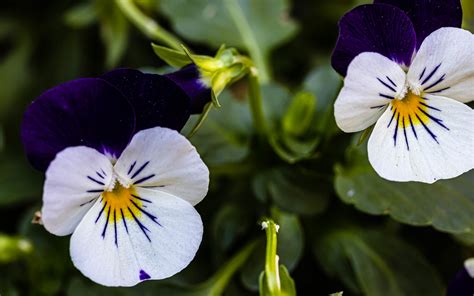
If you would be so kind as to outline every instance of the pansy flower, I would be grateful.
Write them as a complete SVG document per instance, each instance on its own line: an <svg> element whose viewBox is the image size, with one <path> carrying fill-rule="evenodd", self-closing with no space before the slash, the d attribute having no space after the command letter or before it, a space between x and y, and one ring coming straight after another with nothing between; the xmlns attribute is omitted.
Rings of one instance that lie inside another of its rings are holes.
<svg viewBox="0 0 474 296"><path fill-rule="evenodd" d="M474 258L470 258L464 262L464 266L456 275L450 282L448 286L446 296L470 296L474 295Z"/></svg>
<svg viewBox="0 0 474 296"><path fill-rule="evenodd" d="M64 83L45 92L30 105L25 113L22 129L22 138L28 158L35 167L46 172L43 196L42 219L45 228L53 234L62 236L71 234L70 251L73 263L82 273L97 283L108 286L132 286L143 280L165 278L173 275L188 265L195 255L202 239L203 228L201 218L193 206L200 202L207 193L209 181L209 171L190 142L178 132L186 122L193 110L199 110L200 101L167 76L148 74L129 69L120 69L108 73L99 78L85 78Z"/></svg>
<svg viewBox="0 0 474 296"><path fill-rule="evenodd" d="M474 145L474 112L466 103L474 100L474 35L468 31L458 28L463 21L460 0L383 0L371 5L362 5L349 12L341 19L339 38L332 57L333 66L345 79L344 85L335 103L335 117L338 125L344 132L358 132L376 124L368 141L368 158L377 173L384 178L395 181L415 181L432 183L439 179L452 178L472 169L474 165L473 149Z"/></svg>

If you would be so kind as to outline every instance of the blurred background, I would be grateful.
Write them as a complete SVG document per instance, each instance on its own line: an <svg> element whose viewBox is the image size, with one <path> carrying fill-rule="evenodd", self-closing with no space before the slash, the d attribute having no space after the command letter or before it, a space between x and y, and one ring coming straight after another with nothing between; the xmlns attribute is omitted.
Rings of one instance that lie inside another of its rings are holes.
<svg viewBox="0 0 474 296"><path fill-rule="evenodd" d="M203 218L205 229L203 242L196 258L186 270L165 282L147 282L128 289L107 289L94 284L73 267L69 255L69 237L56 237L32 222L41 205L43 176L30 167L25 159L19 136L22 114L29 103L42 92L60 83L81 77L96 76L116 67L130 67L152 72L172 71L152 52L151 41L161 43L136 24L113 0L80 1L60 0L3 0L0 4L0 295L208 295L213 282L208 280L237 252L250 241L259 240L259 246L232 276L225 290L224 295L258 295L258 274L263 268L263 233L257 223L262 216L272 216L281 226L279 253L282 261L290 271L300 295L323 295L344 290L344 295L441 295L450 278L461 268L464 259L474 254L474 197L472 172L452 181L438 183L432 187L415 184L398 185L378 178L367 163L364 144L356 145L360 137L340 133L334 125L331 106L341 85L341 79L329 66L331 52L338 34L337 22L346 11L366 1L346 0L237 0L258 40L271 78L263 87L266 116L273 132L271 144L257 144L246 99L246 81L238 82L220 96L222 108L212 112L201 130L191 139L211 169L211 189L209 195L197 208ZM219 0L137 0L131 4L178 38L196 53L213 56L221 44L237 47L243 53L248 52ZM465 28L472 28L474 15L471 0L465 1ZM311 97L308 108L302 108L303 96ZM308 118L303 128L297 128L303 118Z"/></svg>

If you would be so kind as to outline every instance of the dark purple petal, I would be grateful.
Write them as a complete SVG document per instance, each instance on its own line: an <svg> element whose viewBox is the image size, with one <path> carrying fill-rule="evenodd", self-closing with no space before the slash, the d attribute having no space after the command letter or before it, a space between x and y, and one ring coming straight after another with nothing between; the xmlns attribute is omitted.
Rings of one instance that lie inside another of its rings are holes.
<svg viewBox="0 0 474 296"><path fill-rule="evenodd" d="M399 64L409 65L416 47L416 36L413 25L408 17L403 11L396 7L390 5L380 4L359 6L344 15L339 24L339 37L334 51L332 57L332 65L337 72L344 76L351 61L358 55L363 52L377 52L391 59Z"/></svg>
<svg viewBox="0 0 474 296"><path fill-rule="evenodd" d="M102 79L86 78L64 83L47 91L37 98L27 109L24 115L21 132L21 136L27 157L35 168L45 171L57 153L67 147L83 145L94 148L103 153L118 157L126 146L133 135L135 119L132 106L120 92Z"/></svg>
<svg viewBox="0 0 474 296"><path fill-rule="evenodd" d="M165 127L180 131L190 117L190 100L186 93L175 83L165 76L154 74L146 74L137 70L129 69L118 69L107 73L100 77L118 88L134 107L136 119L136 132L145 129L158 126Z"/></svg>
<svg viewBox="0 0 474 296"><path fill-rule="evenodd" d="M417 47L419 48L425 38L434 31L442 27L461 27L462 21L462 9L460 0L374 0L375 3L384 3L399 7L401 9L409 16L414 26L417 36Z"/></svg>
<svg viewBox="0 0 474 296"><path fill-rule="evenodd" d="M164 75L171 79L177 84L187 93L191 100L191 114L197 114L202 113L204 107L207 103L211 101L211 89L204 85L200 78L200 74L197 67L193 63L175 72Z"/></svg>
<svg viewBox="0 0 474 296"><path fill-rule="evenodd" d="M470 276L465 268L462 269L462 270L458 272L454 279L451 280L448 286L446 296L470 296L474 295L474 279Z"/></svg>

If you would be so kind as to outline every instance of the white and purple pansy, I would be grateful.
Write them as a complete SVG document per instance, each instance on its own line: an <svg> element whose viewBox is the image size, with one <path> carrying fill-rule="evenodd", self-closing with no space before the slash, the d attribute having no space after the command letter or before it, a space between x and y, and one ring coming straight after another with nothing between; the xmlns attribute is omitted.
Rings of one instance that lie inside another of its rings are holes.
<svg viewBox="0 0 474 296"><path fill-rule="evenodd" d="M45 228L53 234L62 236L71 234L70 251L73 263L82 273L97 283L108 286L131 286L148 279L162 279L172 276L187 266L194 257L202 240L203 228L200 216L194 208L207 194L209 182L209 171L190 142L178 132L187 121L191 113L201 111L204 101L202 91L210 95L210 91L203 89L190 91L191 87L189 69L185 68L187 89L177 81L181 74L175 74L174 79L159 75L142 73L136 70L120 69L107 73L99 78L85 78L64 83L45 92L28 107L22 125L22 139L28 159L36 168L47 171L43 195L42 220Z"/></svg>
<svg viewBox="0 0 474 296"><path fill-rule="evenodd" d="M428 183L455 177L474 168L474 111L464 103L474 100L474 36L471 32L458 28L463 20L460 0L378 0L375 4L359 6L346 14L341 20L339 38L332 57L332 65L341 75L345 76L344 85L335 103L335 117L338 126L345 132L358 132L376 124L368 142L369 161L380 176L393 181L415 181Z"/></svg>
<svg viewBox="0 0 474 296"><path fill-rule="evenodd" d="M450 282L448 286L446 296L470 296L474 295L474 258L470 258L464 262L464 266L455 276Z"/></svg>

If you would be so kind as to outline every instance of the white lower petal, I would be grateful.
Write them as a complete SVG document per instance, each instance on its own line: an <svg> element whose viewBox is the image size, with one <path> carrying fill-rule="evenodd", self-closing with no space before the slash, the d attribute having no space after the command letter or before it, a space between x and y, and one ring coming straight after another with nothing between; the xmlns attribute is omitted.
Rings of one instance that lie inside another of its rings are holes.
<svg viewBox="0 0 474 296"><path fill-rule="evenodd" d="M87 214L72 235L70 248L73 264L86 276L97 283L107 286L132 286L144 280L151 279L161 279L169 277L177 273L187 266L194 257L202 240L203 228L201 218L195 209L188 202L167 193L154 191L147 189L136 188L136 195L141 199L130 197L133 202L122 201L118 203L105 199L97 202Z"/></svg>
<svg viewBox="0 0 474 296"><path fill-rule="evenodd" d="M134 136L131 142L121 155L114 168L124 183L169 193L184 199L194 205L198 203L204 198L207 193L209 184L209 172L207 167L201 159L196 150L187 139L176 131L165 128L157 127L141 131Z"/></svg>
<svg viewBox="0 0 474 296"><path fill-rule="evenodd" d="M395 113L390 107L377 122L368 143L368 154L370 162L378 174L383 178L394 181L416 181L428 183L432 183L440 179L446 179L453 178L474 168L474 130L472 125L474 121L474 111L466 105L454 100L442 97L427 95L423 103L430 107L423 106L424 113L418 108L414 108L412 113L402 112ZM416 116L421 117L423 124ZM410 125L410 119L414 123ZM410 114L409 120L407 115Z"/></svg>
<svg viewBox="0 0 474 296"><path fill-rule="evenodd" d="M81 146L68 148L58 153L49 166L46 175L43 197L42 220L46 229L50 232L57 235L67 235L72 233L80 221L106 187L108 187L112 181L112 164L104 155L91 148Z"/></svg>
<svg viewBox="0 0 474 296"><path fill-rule="evenodd" d="M382 115L387 105L397 96L401 96L405 90L405 80L406 74L399 65L387 58L377 53L366 52L361 54L354 59L349 66L343 87L335 103L335 116L337 125L345 132L356 132L367 128L375 123L378 118Z"/></svg>
<svg viewBox="0 0 474 296"><path fill-rule="evenodd" d="M474 35L468 31L457 28L441 28L428 36L422 44L412 64L408 73L408 79L410 84L421 91L454 99L463 102L468 102L474 100Z"/></svg>

